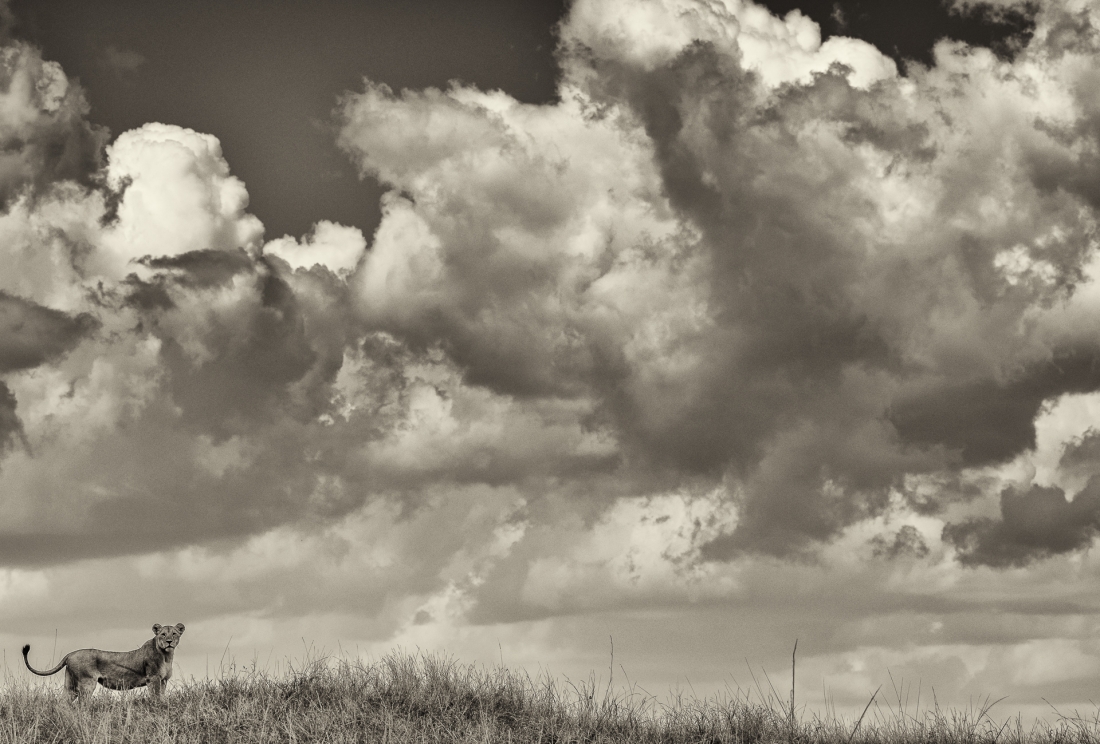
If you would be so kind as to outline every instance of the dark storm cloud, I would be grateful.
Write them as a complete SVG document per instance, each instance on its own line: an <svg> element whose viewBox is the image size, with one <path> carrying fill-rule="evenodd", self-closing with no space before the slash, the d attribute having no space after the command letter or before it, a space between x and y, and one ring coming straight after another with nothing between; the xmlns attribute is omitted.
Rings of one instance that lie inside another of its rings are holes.
<svg viewBox="0 0 1100 744"><path fill-rule="evenodd" d="M86 336L97 328L98 323L90 314L84 313L73 317L67 314L0 291L0 373L36 367L71 350Z"/></svg>
<svg viewBox="0 0 1100 744"><path fill-rule="evenodd" d="M168 257L145 257L138 262L151 269L163 271L156 277L156 283L163 285L172 284L183 288L206 289L228 286L234 277L253 268L251 258L242 250L229 251L215 250L201 250Z"/></svg>
<svg viewBox="0 0 1100 744"><path fill-rule="evenodd" d="M861 205L843 204L846 174L841 165L825 184L802 178L797 130L811 121L841 121L847 140L868 142L903 157L915 151L922 159L923 128L891 118L888 98L853 89L840 75L818 75L811 86L792 89L770 107L755 106L755 75L742 69L736 60L700 42L668 64L652 72L597 63L604 96L627 99L654 142L669 200L703 229L715 270L709 298L718 307L720 329L706 351L709 364L697 398L665 432L643 432L654 452L676 458L682 466L703 471L733 462L744 466L760 457L756 448L813 396L829 390L844 367L854 363L881 368L891 364L891 347L870 316L851 301L853 283L861 277L860 261L847 240L856 236L838 235L827 210L861 211ZM841 196L834 203L821 189L832 189ZM627 429L639 428L625 409Z"/></svg>
<svg viewBox="0 0 1100 744"><path fill-rule="evenodd" d="M901 353L871 306L859 306L859 286L875 271L858 246L866 239L836 218L872 219L871 207L848 185L861 175L861 163L841 158L815 172L807 165L822 157L804 129L830 122L850 146L867 145L903 162L926 163L932 156L926 126L898 114L904 107L883 90L855 90L839 71L815 76L811 85L785 88L761 107L755 75L708 43L696 43L666 65L650 70L595 59L597 94L609 104L626 99L653 142L671 204L703 229L703 245L714 271L706 292L716 313L717 326L697 351L704 361L681 382L692 394L655 429L645 411L652 402L619 392L607 399L628 441L643 446L647 458L700 474L731 467L746 478L738 536L714 542L703 554L709 558L728 557L741 548L785 553L808 538L826 539L851 522L878 512L905 466L921 468L919 457L903 455L892 447L892 428L877 418L874 399L876 369L885 378L901 368ZM854 368L867 377L866 392L844 378ZM832 497L821 493L826 480L834 485Z"/></svg>
<svg viewBox="0 0 1100 744"><path fill-rule="evenodd" d="M915 390L895 401L888 416L904 442L928 445L942 445L959 454L961 464L968 466L984 465L1008 460L1023 450L1035 446L1035 418L1044 402L1067 393L1086 393L1100 389L1100 349L1086 348L1058 354L1023 371L1017 379L1001 382L987 379L961 383L941 382L922 390Z"/></svg>
<svg viewBox="0 0 1100 744"><path fill-rule="evenodd" d="M872 539L873 555L878 558L896 559L900 557L908 557L923 558L929 554L929 549L918 530L909 524L896 531L891 540L883 536L877 536Z"/></svg>
<svg viewBox="0 0 1100 744"><path fill-rule="evenodd" d="M33 368L58 357L73 349L82 339L95 330L98 324L90 314L81 314L75 317L0 291L0 374ZM4 451L17 438L24 438L22 424L17 413L17 402L13 392L0 381L0 451Z"/></svg>
<svg viewBox="0 0 1100 744"><path fill-rule="evenodd" d="M1100 470L1100 431L1094 428L1090 428L1080 437L1067 443L1064 448L1059 463L1059 468L1070 475L1087 478Z"/></svg>
<svg viewBox="0 0 1100 744"><path fill-rule="evenodd" d="M176 307L172 299L172 289L184 288L198 290L222 288L228 287L236 275L250 273L253 268L252 260L244 251L202 250L169 257L144 257L136 262L158 272L145 279L131 273L123 282L125 303L140 311L170 310Z"/></svg>
<svg viewBox="0 0 1100 744"><path fill-rule="evenodd" d="M1080 549L1089 545L1100 527L1100 477L1095 477L1070 502L1061 488L1035 486L1025 491L1006 489L1001 495L1001 520L985 518L947 525L944 530L944 537L958 548L960 561L965 565L986 565L999 568L1020 567L1039 559Z"/></svg>
<svg viewBox="0 0 1100 744"><path fill-rule="evenodd" d="M4 453L13 443L15 439L24 437L23 427L17 413L17 400L5 383L0 382L0 454Z"/></svg>
<svg viewBox="0 0 1100 744"><path fill-rule="evenodd" d="M207 250L160 258L143 259L142 263L158 273L146 280L130 277L128 301L142 311L143 322L161 342L172 398L182 409L184 422L199 432L211 432L219 438L256 430L287 414L304 423L326 411L331 395L329 388L341 366L346 337L348 304L346 286L327 270L291 272L285 263L268 260L253 261L244 251ZM213 312L204 303L205 297L226 302ZM199 360L187 344L200 343ZM180 330L189 334L183 344L177 334Z"/></svg>
<svg viewBox="0 0 1100 744"><path fill-rule="evenodd" d="M1045 401L1100 388L1095 346L1075 339L1067 346L1030 341L1017 330L1025 315L1071 295L1096 247L1091 217L1079 223L1073 212L1091 207L1089 165L1098 137L1087 124L1055 139L1041 120L1001 123L1005 139L1023 144L1019 154L993 141L984 144L986 163L958 148L951 129L929 109L914 105L891 79L859 89L842 64L762 96L756 73L716 41L697 41L667 61L623 60L597 45L574 50L595 73L584 83L605 107L627 102L653 143L666 192L673 206L699 227L714 270L708 292L718 326L702 354L708 362L688 373L685 383L697 394L654 431L637 412L646 404L627 395L610 398L628 441L642 442L649 456L692 470L730 467L744 478L738 533L709 544L705 557L729 557L741 547L784 553L807 538L828 539L846 525L884 510L888 490L901 487L901 474L1003 462L1035 445L1034 420ZM1021 233L991 224L955 229L1006 183L986 165L993 160L1012 164L1011 197L1026 210L1062 212L1061 226L1020 253L1022 261L1042 262L1046 286L1005 274L1005 255ZM930 177L942 182L942 198L927 204L933 216L920 231L888 237L890 229L870 183L917 182ZM922 319L968 306L988 309L958 323L988 326L969 351L952 349L954 331L921 325ZM960 95L931 71L910 71L929 104ZM1085 123L1095 100L1084 71L1079 94ZM1021 58L1047 59L1045 28L1033 48L1020 50ZM1036 162L1050 163L1036 194L1028 186ZM958 97L954 115L971 115ZM877 173L867 167L877 160L887 167Z"/></svg>

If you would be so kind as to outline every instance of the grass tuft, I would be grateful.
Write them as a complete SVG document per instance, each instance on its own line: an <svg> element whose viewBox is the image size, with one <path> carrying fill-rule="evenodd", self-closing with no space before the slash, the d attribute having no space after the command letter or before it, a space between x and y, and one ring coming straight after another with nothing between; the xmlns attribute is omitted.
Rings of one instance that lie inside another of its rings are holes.
<svg viewBox="0 0 1100 744"><path fill-rule="evenodd" d="M413 742L482 742L680 744L879 744L1045 744L1100 743L1100 719L1060 716L1054 724L1040 721L1025 731L1019 719L999 724L988 715L991 704L961 711L935 708L919 714L907 712L904 705L882 707L874 697L858 722L831 716L797 717L775 691L754 701L746 692L700 700L680 694L665 703L634 689L599 688L594 677L580 683L562 682L510 670L466 665L446 656L394 653L374 663L320 658L274 676L261 670L231 668L215 680L173 681L164 699L152 699L144 690L125 693L98 692L92 699L74 707L59 686L11 678L0 689L0 744L34 742L97 744L161 742L379 742L385 744Z"/></svg>

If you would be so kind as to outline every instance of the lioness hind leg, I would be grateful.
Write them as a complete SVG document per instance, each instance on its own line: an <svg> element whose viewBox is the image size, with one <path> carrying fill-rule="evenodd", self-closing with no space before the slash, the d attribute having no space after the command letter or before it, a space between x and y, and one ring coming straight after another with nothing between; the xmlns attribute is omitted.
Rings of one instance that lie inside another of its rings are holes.
<svg viewBox="0 0 1100 744"><path fill-rule="evenodd" d="M74 702L79 700L90 699L97 685L97 679L89 677L78 678L71 670L66 668L66 688L71 698Z"/></svg>
<svg viewBox="0 0 1100 744"><path fill-rule="evenodd" d="M66 669L65 680L65 687L66 691L69 695L71 701L75 701L79 696L78 682L75 674L70 669Z"/></svg>
<svg viewBox="0 0 1100 744"><path fill-rule="evenodd" d="M97 686L97 680L94 678L85 678L78 681L78 695L81 699L90 700L94 693Z"/></svg>

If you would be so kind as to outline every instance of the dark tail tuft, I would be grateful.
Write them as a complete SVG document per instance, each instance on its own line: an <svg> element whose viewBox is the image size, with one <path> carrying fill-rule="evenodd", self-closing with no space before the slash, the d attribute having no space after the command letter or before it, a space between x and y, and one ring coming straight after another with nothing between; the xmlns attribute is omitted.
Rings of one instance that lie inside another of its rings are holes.
<svg viewBox="0 0 1100 744"><path fill-rule="evenodd" d="M22 650L22 655L26 658L29 652L30 648L30 644L25 644Z"/></svg>

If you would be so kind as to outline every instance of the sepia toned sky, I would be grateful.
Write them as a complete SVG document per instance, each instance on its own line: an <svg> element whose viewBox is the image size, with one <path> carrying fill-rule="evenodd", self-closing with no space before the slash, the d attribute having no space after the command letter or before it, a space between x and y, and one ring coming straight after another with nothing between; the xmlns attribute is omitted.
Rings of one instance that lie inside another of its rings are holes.
<svg viewBox="0 0 1100 744"><path fill-rule="evenodd" d="M929 4L579 0L566 4L308 4L160 5L42 1L6 7L0 112L0 643L13 651L29 640L37 664L74 647L134 648L154 622L186 622L176 673L200 678L227 659L295 659L312 649L374 657L392 648L443 650L461 659L583 677L610 664L654 695L676 688L708 694L751 682L751 670L785 671L797 638L800 704L858 712L879 683L933 687L941 706L1005 696L1004 715L1055 705L1089 710L1100 665L1094 544L1100 525L1100 63L1100 12L1087 0Z"/></svg>

